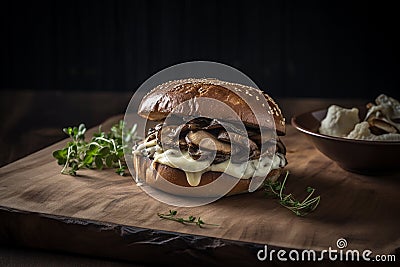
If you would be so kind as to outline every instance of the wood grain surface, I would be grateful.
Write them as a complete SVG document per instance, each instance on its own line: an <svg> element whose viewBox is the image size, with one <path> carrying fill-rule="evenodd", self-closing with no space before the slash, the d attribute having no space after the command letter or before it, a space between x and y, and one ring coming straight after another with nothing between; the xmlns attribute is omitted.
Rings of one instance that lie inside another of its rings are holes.
<svg viewBox="0 0 400 267"><path fill-rule="evenodd" d="M110 171L81 170L76 178L60 174L61 168L52 157L51 152L65 145L65 140L1 168L0 173L0 235L7 240L36 238L38 247L51 248L51 244L39 241L41 237L31 234L40 230L29 228L29 224L23 221L31 216L43 215L47 218L63 218L63 222L67 224L69 219L77 221L82 225L98 222L103 225L117 225L131 227L135 229L150 229L165 233L177 233L183 236L198 236L249 244L268 245L281 248L309 249L322 250L329 247L336 248L336 239L345 238L348 243L347 249L372 250L374 254L399 253L400 247L400 201L398 194L400 187L400 174L381 176L366 176L346 172L316 150L305 137L289 125L287 135L282 138L287 147L290 174L287 185L288 192L292 192L299 198L305 197L305 187L311 186L317 189L316 193L321 195L321 202L316 211L305 217L298 217L283 207L274 199L267 199L261 190L255 193L227 197L207 205L194 208L176 208L156 201L141 190L134 182L131 176L122 177ZM219 224L219 226L200 228L159 219L156 212L168 212L169 209L176 209L181 216L197 215L207 222ZM103 124L105 129L115 122L118 118L112 118ZM26 232L25 238L23 232L18 236L12 236L17 230ZM35 242L29 241L31 246L35 246ZM15 214L24 214L20 218ZM68 238L68 234L64 233L64 238ZM52 233L56 239L57 233Z"/></svg>

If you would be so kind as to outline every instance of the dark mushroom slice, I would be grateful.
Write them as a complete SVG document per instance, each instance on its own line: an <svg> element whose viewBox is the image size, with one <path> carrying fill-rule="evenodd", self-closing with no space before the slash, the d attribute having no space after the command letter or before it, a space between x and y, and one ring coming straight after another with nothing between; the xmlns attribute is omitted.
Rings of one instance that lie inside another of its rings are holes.
<svg viewBox="0 0 400 267"><path fill-rule="evenodd" d="M215 136L206 131L201 130L196 132L190 131L185 138L189 146L188 150L190 155L195 159L197 159L205 153L206 156L209 151L216 150L215 157L213 163L219 163L227 160L230 158L233 163L241 163L245 162L250 159L255 159L259 158L260 152L257 146L253 146L253 150L248 150L239 145L231 147L231 144L218 140ZM203 145L199 148L200 143ZM230 150L233 148L233 151Z"/></svg>
<svg viewBox="0 0 400 267"><path fill-rule="evenodd" d="M148 142L153 140L157 138L159 129L161 129L161 125L163 124L157 124L156 126L149 128L145 139L145 142Z"/></svg>
<svg viewBox="0 0 400 267"><path fill-rule="evenodd" d="M193 145L190 145L188 148L188 152L191 157L196 160L203 160L208 159L214 156L212 164L216 164L229 160L230 156L229 154L215 153L212 152L214 151L201 150L197 147Z"/></svg>
<svg viewBox="0 0 400 267"><path fill-rule="evenodd" d="M250 152L247 158L249 159L247 160L254 160L259 158L261 153L260 154L260 150L258 149L256 150L250 151Z"/></svg>
<svg viewBox="0 0 400 267"><path fill-rule="evenodd" d="M280 152L278 153L285 155L286 153L286 148L280 139L276 140L278 141L270 140L272 141L264 144L269 146L263 146L261 155L258 157L266 158L264 157L268 157L272 158L274 156L276 156L276 153ZM282 166L285 166L287 163L287 161L285 157L282 158L284 158L284 162Z"/></svg>
<svg viewBox="0 0 400 267"><path fill-rule="evenodd" d="M181 132L186 134L187 131L192 130L198 130L202 129L206 127L210 124L212 120L208 118L200 117L201 118L197 118L187 121L189 122L185 122L182 118L179 122L177 118L170 122L168 126L170 127L174 125L176 125L173 127L179 127L179 128Z"/></svg>
<svg viewBox="0 0 400 267"><path fill-rule="evenodd" d="M160 124L156 124L155 126L148 129L147 136L151 135L151 134L155 133L161 129L163 124L164 123L158 123Z"/></svg>
<svg viewBox="0 0 400 267"><path fill-rule="evenodd" d="M394 126L382 119L375 117L370 117L368 120L368 122L370 126L370 130L373 134L378 135L389 133L397 133L398 131Z"/></svg>
<svg viewBox="0 0 400 267"><path fill-rule="evenodd" d="M158 133L154 132L152 133L145 138L145 142L148 142L153 140L156 139L157 135L157 134Z"/></svg>
<svg viewBox="0 0 400 267"><path fill-rule="evenodd" d="M277 152L281 149L283 149L283 151L287 150L284 148L284 146L280 148L280 142L282 145L284 144L279 141L281 140L271 139L269 141L264 143L262 147L260 149L260 157L271 156Z"/></svg>
<svg viewBox="0 0 400 267"><path fill-rule="evenodd" d="M267 142L272 139L276 139L277 137L276 131L275 133L273 129L264 129L261 135L260 129L249 129L248 132L249 139L250 139L253 141L260 147L263 141L266 142Z"/></svg>
<svg viewBox="0 0 400 267"><path fill-rule="evenodd" d="M208 126L211 122L213 120L208 118L202 117L198 118L193 119L186 123L187 126L189 130L196 130L203 129L203 128Z"/></svg>
<svg viewBox="0 0 400 267"><path fill-rule="evenodd" d="M229 132L224 129L219 131L217 138L222 141L239 145L245 147L249 147L251 151L257 150L258 148L257 144L246 136L241 135L233 132Z"/></svg>
<svg viewBox="0 0 400 267"><path fill-rule="evenodd" d="M204 130L218 130L215 132L219 132L217 131L223 129L230 131L228 132L234 132L243 135L247 135L247 131L246 129L242 129L240 126L233 122L227 122L223 123L223 122L216 119L213 119L210 123L210 124L202 128Z"/></svg>
<svg viewBox="0 0 400 267"><path fill-rule="evenodd" d="M234 151L231 151L231 144L224 142L218 140L215 136L210 133L206 131L201 130L196 132L190 131L185 138L189 146L200 147L200 153L205 153L202 151L207 150L216 151L214 162L221 162L231 158L233 163L239 163L247 161L249 158L249 153L254 157L259 154L258 150L249 151L245 149L241 146L233 146ZM201 147L199 146L201 142Z"/></svg>
<svg viewBox="0 0 400 267"><path fill-rule="evenodd" d="M261 146L262 140L261 135L256 135L250 136L249 134L249 139L256 143L258 145L256 146Z"/></svg>
<svg viewBox="0 0 400 267"><path fill-rule="evenodd" d="M232 162L239 163L243 162L247 160L251 160L259 158L260 151L256 143L245 136L232 132L228 132L224 129L219 132L217 137L220 141L229 142L233 145L231 149L233 148L232 155Z"/></svg>
<svg viewBox="0 0 400 267"><path fill-rule="evenodd" d="M219 163L225 161L229 159L234 163L241 163L246 162L250 157L250 159L259 157L259 149L254 149L253 151L249 150L243 149L243 146L232 146L228 143L220 141L213 135L206 131L201 130L196 132L191 131L187 134L186 139L188 143L189 147L188 151L192 158L197 159L201 156L206 155L211 156L214 154L207 151L216 151L215 157L213 162L214 164ZM201 147L199 148L200 143L201 143ZM233 148L233 151L230 150Z"/></svg>
<svg viewBox="0 0 400 267"><path fill-rule="evenodd" d="M162 149L176 148L178 145L180 149L183 149L187 148L187 144L183 136L184 136L185 132L183 131L184 125L178 126L172 125L170 126L165 126L161 128L161 129L157 131L157 136L158 144L164 148Z"/></svg>
<svg viewBox="0 0 400 267"><path fill-rule="evenodd" d="M247 133L250 138L251 137L260 135L260 130L258 129L250 128L245 130L247 130Z"/></svg>
<svg viewBox="0 0 400 267"><path fill-rule="evenodd" d="M223 128L223 127L219 121L215 119L214 119L212 120L211 120L209 124L204 126L202 129L206 130L219 129Z"/></svg>
<svg viewBox="0 0 400 267"><path fill-rule="evenodd" d="M400 126L399 122L400 116L400 105L399 101L393 98L387 96L382 94L375 99L376 105L369 103L367 106L368 111L365 119L370 125L370 129L373 134L379 135L387 133L400 133Z"/></svg>
<svg viewBox="0 0 400 267"><path fill-rule="evenodd" d="M191 157L192 158L196 160L198 160L202 155L202 151L199 150L199 148L193 145L189 145L188 148L188 153Z"/></svg>
<svg viewBox="0 0 400 267"><path fill-rule="evenodd" d="M211 150L215 150L220 153L225 154L230 154L231 152L231 148L230 144L225 143L218 140L215 136L208 132L203 130L199 130L201 131L189 131L185 138L186 142L190 145L193 145L199 147L201 142L201 148L204 149Z"/></svg>
<svg viewBox="0 0 400 267"><path fill-rule="evenodd" d="M286 155L286 148L283 142L278 138L277 146L276 150L278 150L276 151L284 155Z"/></svg>
<svg viewBox="0 0 400 267"><path fill-rule="evenodd" d="M230 155L229 154L225 154L219 153L217 152L214 159L213 164L217 164L228 160L230 159Z"/></svg>
<svg viewBox="0 0 400 267"><path fill-rule="evenodd" d="M276 138L277 135L274 129L267 129L253 128L255 127L249 128L248 126L247 131L248 138L255 142L258 146L260 146L262 142L262 137L264 138L264 142L270 139Z"/></svg>

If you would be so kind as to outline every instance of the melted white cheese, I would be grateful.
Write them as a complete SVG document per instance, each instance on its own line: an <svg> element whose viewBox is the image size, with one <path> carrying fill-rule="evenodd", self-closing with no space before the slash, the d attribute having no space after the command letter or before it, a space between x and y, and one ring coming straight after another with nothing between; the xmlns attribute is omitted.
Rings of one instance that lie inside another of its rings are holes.
<svg viewBox="0 0 400 267"><path fill-rule="evenodd" d="M159 153L155 152L153 163L157 162L174 168L179 168L185 172L188 183L192 186L198 186L200 183L202 174L209 171L218 172L223 172L231 176L241 179L249 179L252 177L266 177L270 170L277 169L286 164L283 154L277 153L272 160L268 158L261 158L261 160L253 160L239 164L233 163L229 160L216 164L210 164L210 162L204 161L197 161L191 158L188 152L180 153L180 151L169 150Z"/></svg>

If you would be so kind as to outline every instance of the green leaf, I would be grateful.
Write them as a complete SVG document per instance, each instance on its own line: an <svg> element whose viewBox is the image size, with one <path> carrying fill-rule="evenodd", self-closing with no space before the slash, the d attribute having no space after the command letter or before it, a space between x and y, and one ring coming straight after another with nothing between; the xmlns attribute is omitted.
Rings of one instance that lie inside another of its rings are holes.
<svg viewBox="0 0 400 267"><path fill-rule="evenodd" d="M125 166L123 166L119 168L116 170L116 173L120 175L120 176L124 176L125 172Z"/></svg>
<svg viewBox="0 0 400 267"><path fill-rule="evenodd" d="M90 165L93 161L93 156L89 154L88 154L84 157L83 164L86 166Z"/></svg>
<svg viewBox="0 0 400 267"><path fill-rule="evenodd" d="M106 166L109 168L111 168L113 164L112 157L113 156L109 155L105 158Z"/></svg>
<svg viewBox="0 0 400 267"><path fill-rule="evenodd" d="M76 137L78 133L78 127L73 127L72 129L72 133L74 137Z"/></svg>
<svg viewBox="0 0 400 267"><path fill-rule="evenodd" d="M96 155L98 151L98 146L97 146L93 144L91 144L88 149L87 152L88 154L92 155Z"/></svg>
<svg viewBox="0 0 400 267"><path fill-rule="evenodd" d="M118 151L116 156L117 158L121 158L125 155L124 154L123 150L119 150L121 151Z"/></svg>
<svg viewBox="0 0 400 267"><path fill-rule="evenodd" d="M110 153L110 148L108 147L103 147L99 152L100 155L104 157Z"/></svg>
<svg viewBox="0 0 400 267"><path fill-rule="evenodd" d="M203 222L200 218L200 216L197 221L197 223L200 227L202 224L205 224L204 221Z"/></svg>
<svg viewBox="0 0 400 267"><path fill-rule="evenodd" d="M111 154L111 155L113 162L118 162L119 158L116 154Z"/></svg>
<svg viewBox="0 0 400 267"><path fill-rule="evenodd" d="M95 163L97 168L101 170L103 167L103 161L101 157L100 156L96 156L95 159Z"/></svg>
<svg viewBox="0 0 400 267"><path fill-rule="evenodd" d="M67 150L65 149L59 149L61 150L57 150L52 153L54 154L52 154L54 158L59 159L65 159L67 156Z"/></svg>
<svg viewBox="0 0 400 267"><path fill-rule="evenodd" d="M73 132L72 127L66 127L68 128L63 128L64 133L65 133L70 136L72 135L72 130Z"/></svg>

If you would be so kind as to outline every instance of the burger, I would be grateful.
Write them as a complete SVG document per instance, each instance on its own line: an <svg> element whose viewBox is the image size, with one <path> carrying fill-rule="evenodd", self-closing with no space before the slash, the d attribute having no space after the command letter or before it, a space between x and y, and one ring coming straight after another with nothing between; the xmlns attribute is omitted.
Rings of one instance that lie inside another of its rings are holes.
<svg viewBox="0 0 400 267"><path fill-rule="evenodd" d="M138 114L147 120L146 138L134 147L133 158L136 176L150 186L175 195L185 195L205 197L219 195L231 195L255 191L260 187L265 179L275 181L281 174L286 164L286 149L279 137L285 135L285 120L278 106L273 99L261 90L245 85L206 78L202 79L191 78L171 81L159 85L146 94L138 107Z"/></svg>

